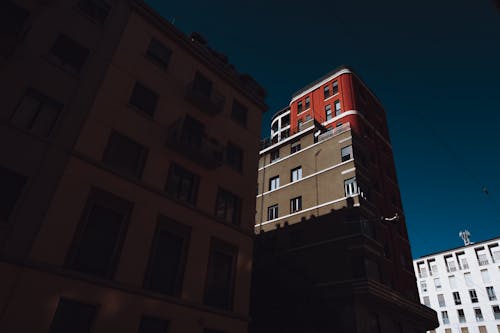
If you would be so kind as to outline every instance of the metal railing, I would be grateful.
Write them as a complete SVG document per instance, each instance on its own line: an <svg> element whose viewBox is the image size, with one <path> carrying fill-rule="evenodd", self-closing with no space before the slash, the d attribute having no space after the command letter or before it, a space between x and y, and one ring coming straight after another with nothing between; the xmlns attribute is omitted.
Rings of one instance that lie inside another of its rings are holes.
<svg viewBox="0 0 500 333"><path fill-rule="evenodd" d="M341 125L342 126L335 127L330 130L326 131L326 132L319 135L318 140L319 142L325 140L350 129L350 123L348 122Z"/></svg>

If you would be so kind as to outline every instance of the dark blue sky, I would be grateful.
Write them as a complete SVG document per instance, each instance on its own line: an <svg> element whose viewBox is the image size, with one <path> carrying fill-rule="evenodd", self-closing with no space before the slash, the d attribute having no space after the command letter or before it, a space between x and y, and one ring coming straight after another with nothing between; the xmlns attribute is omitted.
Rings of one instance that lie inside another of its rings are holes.
<svg viewBox="0 0 500 333"><path fill-rule="evenodd" d="M500 13L496 10L492 0L431 0L409 1L393 0L307 1L176 1L148 0L149 4L170 21L175 18L175 25L187 34L196 30L206 37L210 46L227 55L240 72L248 72L268 90L267 102L270 108L263 121L263 135L268 137L270 116L280 108L288 105L293 92L338 66L344 64L352 66L382 102L386 109L413 255L415 257L462 245L458 232L466 227L472 234L472 240L477 241L500 236ZM488 190L488 196L483 190L484 185Z"/></svg>

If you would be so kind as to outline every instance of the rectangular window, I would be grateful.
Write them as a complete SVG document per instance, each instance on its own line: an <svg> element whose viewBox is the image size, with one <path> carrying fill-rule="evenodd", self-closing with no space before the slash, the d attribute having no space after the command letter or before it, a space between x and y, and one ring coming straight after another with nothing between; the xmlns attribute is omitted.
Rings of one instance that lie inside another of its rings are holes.
<svg viewBox="0 0 500 333"><path fill-rule="evenodd" d="M438 294L437 296L439 305L440 307L444 307L446 306L444 296L443 294Z"/></svg>
<svg viewBox="0 0 500 333"><path fill-rule="evenodd" d="M491 281L490 278L489 274L487 269L483 269L482 271L481 269L481 276L484 283L489 283Z"/></svg>
<svg viewBox="0 0 500 333"><path fill-rule="evenodd" d="M344 183L345 195L347 197L353 196L358 194L358 185L357 187L356 177L354 177L343 181L345 182Z"/></svg>
<svg viewBox="0 0 500 333"><path fill-rule="evenodd" d="M199 72L196 72L192 88L196 93L209 99L212 94L213 85L212 81Z"/></svg>
<svg viewBox="0 0 500 333"><path fill-rule="evenodd" d="M111 8L109 4L102 0L80 0L78 3L78 7L83 13L87 15L101 24L104 23L109 13Z"/></svg>
<svg viewBox="0 0 500 333"><path fill-rule="evenodd" d="M168 65L172 52L171 50L155 38L152 38L147 49L146 53L148 57L161 67L165 69Z"/></svg>
<svg viewBox="0 0 500 333"><path fill-rule="evenodd" d="M325 106L325 118L327 121L333 118L332 114L331 105L329 104Z"/></svg>
<svg viewBox="0 0 500 333"><path fill-rule="evenodd" d="M477 322L480 322L484 320L482 313L480 308L474 308L475 317Z"/></svg>
<svg viewBox="0 0 500 333"><path fill-rule="evenodd" d="M488 265L489 261L488 263L487 255L483 253L484 254L478 254L478 259L480 267L481 266Z"/></svg>
<svg viewBox="0 0 500 333"><path fill-rule="evenodd" d="M339 116L341 114L341 110L340 101L338 100L334 102L335 114L335 116Z"/></svg>
<svg viewBox="0 0 500 333"><path fill-rule="evenodd" d="M219 188L216 199L215 216L219 219L231 224L236 225L240 225L241 213L241 199L237 196L223 189Z"/></svg>
<svg viewBox="0 0 500 333"><path fill-rule="evenodd" d="M310 107L310 97L306 97L305 102L305 109L309 109Z"/></svg>
<svg viewBox="0 0 500 333"><path fill-rule="evenodd" d="M441 312L442 318L443 325L444 324L449 324L449 319L447 311L443 311Z"/></svg>
<svg viewBox="0 0 500 333"><path fill-rule="evenodd" d="M21 175L9 169L0 166L0 198L1 196L0 205L0 223L4 223L8 222L11 215L22 192L27 180L27 177Z"/></svg>
<svg viewBox="0 0 500 333"><path fill-rule="evenodd" d="M461 333L469 333L468 327L462 327L461 329Z"/></svg>
<svg viewBox="0 0 500 333"><path fill-rule="evenodd" d="M453 275L451 276L449 276L449 280L450 288L452 289L456 289L457 287L456 281L456 277Z"/></svg>
<svg viewBox="0 0 500 333"><path fill-rule="evenodd" d="M276 204L269 207L268 208L268 220L272 220L278 218L278 213L279 213L278 209L278 205Z"/></svg>
<svg viewBox="0 0 500 333"><path fill-rule="evenodd" d="M279 149L276 149L270 152L270 161L271 163L279 159Z"/></svg>
<svg viewBox="0 0 500 333"><path fill-rule="evenodd" d="M465 273L464 272L464 277L466 285L466 286L471 287L473 286L473 283L471 279L471 273L469 272Z"/></svg>
<svg viewBox="0 0 500 333"><path fill-rule="evenodd" d="M427 284L425 280L422 280L420 283L421 288L422 292L427 292Z"/></svg>
<svg viewBox="0 0 500 333"><path fill-rule="evenodd" d="M204 124L190 116L186 115L183 120L181 132L180 137L181 142L196 149L200 149L201 148L205 130Z"/></svg>
<svg viewBox="0 0 500 333"><path fill-rule="evenodd" d="M269 191L275 190L275 189L279 188L280 184L280 180L279 176L275 176L275 177L270 178L269 183Z"/></svg>
<svg viewBox="0 0 500 333"><path fill-rule="evenodd" d="M438 290L440 290L442 287L441 283L440 278L434 278L435 289Z"/></svg>
<svg viewBox="0 0 500 333"><path fill-rule="evenodd" d="M493 286L490 286L486 287L487 294L490 301L494 301L497 300L496 294Z"/></svg>
<svg viewBox="0 0 500 333"><path fill-rule="evenodd" d="M460 324L461 323L465 323L466 321L465 315L463 309L457 309L457 312Z"/></svg>
<svg viewBox="0 0 500 333"><path fill-rule="evenodd" d="M333 85L332 94L334 95L338 93L339 92L338 87L338 81L334 81L332 87Z"/></svg>
<svg viewBox="0 0 500 333"><path fill-rule="evenodd" d="M49 333L64 333L68 332L83 333L89 333L96 314L96 306L83 303L67 299L60 299L49 330Z"/></svg>
<svg viewBox="0 0 500 333"><path fill-rule="evenodd" d="M461 305L461 300L459 292L453 292L453 296L455 305Z"/></svg>
<svg viewBox="0 0 500 333"><path fill-rule="evenodd" d="M248 110L244 105L239 102L235 100L233 102L231 114L231 118L238 123L246 128Z"/></svg>
<svg viewBox="0 0 500 333"><path fill-rule="evenodd" d="M423 299L423 304L427 306L427 307L431 307L429 296L424 296Z"/></svg>
<svg viewBox="0 0 500 333"><path fill-rule="evenodd" d="M303 106L302 101L299 101L297 105L297 113L301 113L303 110Z"/></svg>
<svg viewBox="0 0 500 333"><path fill-rule="evenodd" d="M106 165L119 172L135 178L140 178L147 156L148 151L144 146L133 140L115 131L112 131L103 157L103 161Z"/></svg>
<svg viewBox="0 0 500 333"><path fill-rule="evenodd" d="M38 135L45 137L49 136L61 112L63 105L35 89L29 88L25 93L20 103L11 117L10 122L14 125Z"/></svg>
<svg viewBox="0 0 500 333"><path fill-rule="evenodd" d="M492 308L495 320L496 320L500 319L500 306L498 305L493 305Z"/></svg>
<svg viewBox="0 0 500 333"><path fill-rule="evenodd" d="M30 14L30 12L12 1L0 1L0 30L3 34L3 36L8 37L4 41L9 40L13 38L19 37L26 32L29 27L29 23L28 21Z"/></svg>
<svg viewBox="0 0 500 333"><path fill-rule="evenodd" d="M469 293L471 300L472 303L477 303L478 301L478 299L476 291L474 289L470 289L472 290L469 290Z"/></svg>
<svg viewBox="0 0 500 333"><path fill-rule="evenodd" d="M106 278L111 277L115 266L118 259L122 241L125 234L126 227L133 205L132 203L110 193L96 188L93 188L89 195L83 215L73 243L73 249L69 259L68 266L73 269L80 272Z"/></svg>
<svg viewBox="0 0 500 333"><path fill-rule="evenodd" d="M290 200L290 213L293 213L302 210L302 197L300 196L298 197L296 197Z"/></svg>
<svg viewBox="0 0 500 333"><path fill-rule="evenodd" d="M242 171L243 163L243 150L235 145L230 143L229 142L225 150L226 154L226 162L228 166L237 171L240 172Z"/></svg>
<svg viewBox="0 0 500 333"><path fill-rule="evenodd" d="M138 333L168 333L169 321L164 319L147 316L142 316L139 327Z"/></svg>
<svg viewBox="0 0 500 333"><path fill-rule="evenodd" d="M174 296L179 296L181 292L185 265L191 232L191 228L173 221L165 217L161 216L159 219L152 245L149 264L144 284L144 288L164 294Z"/></svg>
<svg viewBox="0 0 500 333"><path fill-rule="evenodd" d="M488 333L486 327L487 326L478 326L479 332L480 333Z"/></svg>
<svg viewBox="0 0 500 333"><path fill-rule="evenodd" d="M291 170L291 182L294 182L300 180L302 177L302 170L301 166L300 166Z"/></svg>
<svg viewBox="0 0 500 333"><path fill-rule="evenodd" d="M341 148L341 161L344 162L349 160L352 159L352 145L351 145Z"/></svg>
<svg viewBox="0 0 500 333"><path fill-rule="evenodd" d="M325 99L329 97L330 95L330 89L328 85L324 87L324 97Z"/></svg>
<svg viewBox="0 0 500 333"><path fill-rule="evenodd" d="M195 204L196 202L199 184L199 176L180 166L174 163L172 163L170 167L169 174L167 180L165 188L166 193L170 195L176 199L187 202L191 204Z"/></svg>
<svg viewBox="0 0 500 333"><path fill-rule="evenodd" d="M138 82L135 83L129 102L129 103L134 106L148 114L149 116L153 116L157 106L158 98L158 94L153 91L144 85Z"/></svg>
<svg viewBox="0 0 500 333"><path fill-rule="evenodd" d="M232 306L232 302L236 264L238 250L233 246L218 240L212 240L211 248L210 250L204 301L205 304L213 307L230 310Z"/></svg>
<svg viewBox="0 0 500 333"><path fill-rule="evenodd" d="M85 63L89 53L89 50L78 43L66 35L60 34L51 49L49 53L49 57L50 61L63 68L71 72L78 74L81 70Z"/></svg>
<svg viewBox="0 0 500 333"><path fill-rule="evenodd" d="M291 149L290 153L292 154L297 152L301 150L301 145L300 141L296 141L291 143Z"/></svg>

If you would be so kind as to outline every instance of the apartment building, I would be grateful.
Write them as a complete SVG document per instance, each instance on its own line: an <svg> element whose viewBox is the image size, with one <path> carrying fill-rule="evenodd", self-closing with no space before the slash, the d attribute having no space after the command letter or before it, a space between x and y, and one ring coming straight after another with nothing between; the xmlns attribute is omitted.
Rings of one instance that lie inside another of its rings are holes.
<svg viewBox="0 0 500 333"><path fill-rule="evenodd" d="M2 42L0 49L0 85L1 89L0 134L0 332L75 332L79 333L120 332L158 333L162 332L225 333L247 332L253 247L256 168L262 111L266 111L265 92L249 75L238 73L225 56L213 50L198 33L186 37L141 0L80 0L66 1L10 0L0 2L0 19Z"/></svg>
<svg viewBox="0 0 500 333"><path fill-rule="evenodd" d="M500 237L432 254L414 260L413 264L416 273L419 292L422 303L438 312L440 326L429 332L436 333L500 333L500 303L498 294L500 290Z"/></svg>
<svg viewBox="0 0 500 333"><path fill-rule="evenodd" d="M262 142L259 164L255 230L257 234L254 279L255 300L252 305L252 328L256 333L276 330L290 317L288 332L310 331L321 332L422 332L437 326L435 313L420 305L411 262L411 255L384 108L377 98L349 67L340 67L304 87L293 95L289 105L272 116L270 137Z"/></svg>

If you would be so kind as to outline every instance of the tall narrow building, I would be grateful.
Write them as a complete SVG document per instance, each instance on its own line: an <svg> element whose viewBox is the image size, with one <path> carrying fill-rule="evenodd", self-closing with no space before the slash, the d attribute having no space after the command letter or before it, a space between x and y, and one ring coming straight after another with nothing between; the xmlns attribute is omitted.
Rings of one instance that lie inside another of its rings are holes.
<svg viewBox="0 0 500 333"><path fill-rule="evenodd" d="M184 35L141 0L78 0L64 1L2 0L0 4L0 103L0 333L102 333L106 332L141 333L238 333L247 331L253 247L256 169L262 112L266 109L264 91L249 75L238 73L225 56L213 50L199 34Z"/></svg>
<svg viewBox="0 0 500 333"><path fill-rule="evenodd" d="M351 69L342 66L301 89L293 95L289 106L277 112L271 119L271 137L263 142L260 153L255 227L257 232L252 313L254 332L272 332L286 324L286 332L422 332L437 325L435 313L419 303L405 221L384 109L377 98Z"/></svg>

